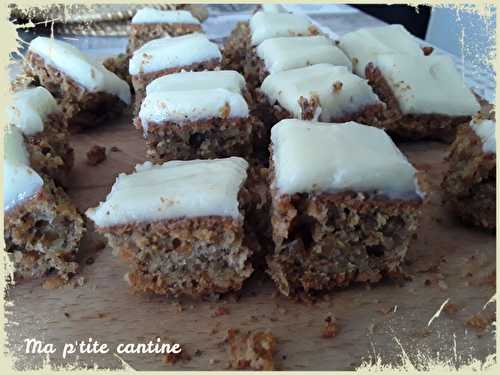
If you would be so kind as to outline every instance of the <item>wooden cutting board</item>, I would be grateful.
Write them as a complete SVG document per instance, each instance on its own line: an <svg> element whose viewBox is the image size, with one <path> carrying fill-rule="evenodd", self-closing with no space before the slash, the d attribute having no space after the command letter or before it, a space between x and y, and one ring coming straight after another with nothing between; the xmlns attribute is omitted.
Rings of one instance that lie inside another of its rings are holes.
<svg viewBox="0 0 500 375"><path fill-rule="evenodd" d="M429 142L399 145L417 167L425 172L431 187L417 239L413 242L405 269L414 278L405 282L386 281L371 287L359 285L336 291L326 298L313 304L297 303L276 295L274 286L265 274L256 274L247 282L240 297L228 296L219 301L173 301L162 297L133 295L123 279L127 267L113 256L109 248L98 250L101 239L90 224L81 247L83 286L66 286L55 289L42 289L42 280L21 282L8 290L7 331L10 351L15 355L17 367L31 368L42 363L45 355L24 354L26 338L35 338L54 345L58 351L50 356L53 364L76 363L81 366L97 366L101 368L121 368L125 363L137 370L161 370L176 369L205 370L226 368L228 363L227 348L223 341L229 328L248 330L269 330L278 338L277 366L287 370L352 370L370 357L380 357L384 362L398 364L403 351L420 365L425 365L421 358L445 358L462 363L472 358L483 359L495 351L495 338L490 324L485 330L468 327L465 322L477 312L488 319L495 311L495 303L490 303L483 311L483 307L495 293L495 235L461 225L441 204L439 186L444 170L445 145ZM132 171L135 164L145 160L145 143L141 133L132 127L130 116L72 137L77 159L68 192L82 211L104 199L118 173ZM170 366L163 363L161 355L112 354L117 344L146 342L157 337L165 341L180 343L193 359ZM90 338L110 345L110 354L73 355L63 361L61 352L64 344ZM94 168L85 164L85 154L95 144L107 147L107 160ZM339 329L338 336L329 339L321 338L325 320L330 314L336 317ZM446 300L458 308L456 312L443 312L428 325L429 320ZM221 307L227 308L228 314L216 317L215 311ZM109 151L112 146L118 147L119 151Z"/></svg>

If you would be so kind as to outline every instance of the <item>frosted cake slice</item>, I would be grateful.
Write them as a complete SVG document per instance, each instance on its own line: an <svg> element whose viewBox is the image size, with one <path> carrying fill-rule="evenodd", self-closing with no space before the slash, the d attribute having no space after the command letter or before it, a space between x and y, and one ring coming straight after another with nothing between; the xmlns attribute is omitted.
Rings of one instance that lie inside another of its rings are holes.
<svg viewBox="0 0 500 375"><path fill-rule="evenodd" d="M318 120L326 122L341 122L354 120L367 124L376 124L379 116L385 108L366 80L355 75L344 66L335 66L328 64L317 64L311 66L275 73L266 77L256 96L258 107L257 112L264 120L265 125L269 127L282 119L291 118L306 120Z"/></svg>
<svg viewBox="0 0 500 375"><path fill-rule="evenodd" d="M53 178L58 184L65 185L68 174L73 165L74 159L73 149L69 146L69 133L61 111L52 95L44 87L34 87L13 93L13 101L7 108L8 123L19 129L24 135L27 142L26 146L30 155L30 161L36 170Z"/></svg>
<svg viewBox="0 0 500 375"><path fill-rule="evenodd" d="M12 125L4 129L4 143L5 147L4 164L4 228L5 250L14 264L16 276L28 278L41 276L53 270L60 276L66 279L77 271L78 265L75 261L79 243L84 231L84 224L82 218L73 205L64 191L56 186L52 180L39 174L32 168L28 151L21 131Z"/></svg>
<svg viewBox="0 0 500 375"><path fill-rule="evenodd" d="M383 130L353 122L337 124L331 123L321 123L291 119L281 121L271 129L271 194L272 200L271 217L275 252L267 257L268 271L282 293L288 296L303 293L313 293L347 285L353 282L377 282L384 276L397 272L404 258L413 234L416 230L422 197L416 178L416 171Z"/></svg>
<svg viewBox="0 0 500 375"><path fill-rule="evenodd" d="M75 131L102 123L112 117L122 113L123 109L131 103L131 95L129 85L113 73L105 69L103 65L92 60L75 47L66 42L52 38L42 37L37 37L30 44L26 57L25 69L28 76L32 77L35 84L45 87L56 99L59 103L69 126L70 131Z"/></svg>
<svg viewBox="0 0 500 375"><path fill-rule="evenodd" d="M232 69L243 72L245 65L245 60L249 51L267 39L281 37L306 36L316 35L320 33L307 16L287 13L257 11L248 22L244 21L237 24L224 44L224 68L228 69Z"/></svg>
<svg viewBox="0 0 500 375"><path fill-rule="evenodd" d="M135 108L137 112L144 98L146 86L155 79L162 76L183 71L199 71L220 69L221 59L221 54L217 45L209 40L204 34L198 33L194 33L177 37L166 37L149 41L133 53L129 63L129 73L131 77L136 97L135 102Z"/></svg>
<svg viewBox="0 0 500 375"><path fill-rule="evenodd" d="M245 77L251 87L259 87L264 79L270 74L297 68L324 63L339 66L345 66L352 71L352 65L350 59L335 45L334 41L323 35L315 36L291 37L282 37L267 39L257 46L250 49L247 55L244 69Z"/></svg>
<svg viewBox="0 0 500 375"><path fill-rule="evenodd" d="M95 224L98 232L103 233L112 249L131 266L126 279L134 290L175 296L184 295L201 297L238 290L253 271L249 261L251 250L247 247L244 228L245 216L245 186L248 164L244 159L233 157L225 159L181 161L172 161L159 165L148 163L138 165L132 174L119 176L105 200L98 207L87 210L87 215Z"/></svg>
<svg viewBox="0 0 500 375"><path fill-rule="evenodd" d="M146 89L147 95L135 120L135 126L143 131L146 139L148 157L154 161L204 159L233 156L240 156L248 158L255 157L263 136L263 125L258 119L250 115L248 104L244 96L245 86L243 78L237 72L219 71L211 72L184 72L161 77L151 83Z"/></svg>
<svg viewBox="0 0 500 375"><path fill-rule="evenodd" d="M494 231L496 226L496 121L476 118L471 123L461 127L454 142L451 146L447 158L449 166L442 183L442 187L444 191L443 198L444 202L454 210L460 219L467 223Z"/></svg>
<svg viewBox="0 0 500 375"><path fill-rule="evenodd" d="M366 70L366 75L375 92L387 106L385 116L386 120L383 126L390 134L409 139L432 139L450 141L454 139L458 126L469 122L473 116L480 111L480 105L472 92L465 84L461 75L456 69L450 57L434 55L417 57L406 54L382 54L377 56L373 62L369 64Z"/></svg>

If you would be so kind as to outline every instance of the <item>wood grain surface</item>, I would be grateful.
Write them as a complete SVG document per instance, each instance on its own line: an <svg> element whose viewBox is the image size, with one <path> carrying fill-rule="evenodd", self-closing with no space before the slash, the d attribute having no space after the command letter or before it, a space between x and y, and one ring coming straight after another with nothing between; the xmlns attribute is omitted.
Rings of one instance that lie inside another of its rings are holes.
<svg viewBox="0 0 500 375"><path fill-rule="evenodd" d="M269 330L277 337L279 351L275 361L279 368L289 370L351 370L369 358L380 357L383 362L399 364L404 350L410 359L423 366L422 358L447 358L453 363L464 363L473 358L483 359L495 351L495 337L490 324L486 329L472 328L465 322L477 312L488 320L496 310L493 302L483 310L483 306L495 293L495 235L461 225L441 204L440 183L444 169L445 145L429 142L399 144L417 168L425 173L430 186L429 199L425 206L421 227L409 253L405 269L413 279L399 282L387 280L375 286L359 285L336 291L316 303L298 303L276 295L274 286L266 275L257 272L246 284L240 296L227 296L218 301L174 301L161 297L132 294L123 278L127 267L113 256L109 248L98 250L102 238L95 234L91 223L81 247L82 267L80 276L86 280L83 286L65 286L55 289L42 288L43 280L21 282L7 290L7 330L9 350L15 355L17 368L39 367L45 355L24 354L26 338L36 338L55 345L59 351L50 356L52 364L76 363L80 366L107 368L122 368L124 362L136 370L164 370L175 369L206 370L227 368L228 356L224 339L229 328ZM117 121L71 137L76 153L76 165L72 172L69 193L82 211L104 199L118 173L131 172L135 164L145 159L145 143L141 133L132 127L130 117L125 117ZM61 354L63 344L90 338L107 344L113 349L120 343L137 343L160 339L180 343L193 359L171 366L164 363L161 355L105 354L71 356L63 361ZM95 144L107 147L107 160L94 168L85 164L85 154ZM329 339L321 338L325 320L330 314L336 317L339 329L338 336ZM458 311L447 308L427 326L430 319L447 299ZM228 314L216 317L215 310L222 306L228 309ZM112 146L118 147L119 151L109 151Z"/></svg>

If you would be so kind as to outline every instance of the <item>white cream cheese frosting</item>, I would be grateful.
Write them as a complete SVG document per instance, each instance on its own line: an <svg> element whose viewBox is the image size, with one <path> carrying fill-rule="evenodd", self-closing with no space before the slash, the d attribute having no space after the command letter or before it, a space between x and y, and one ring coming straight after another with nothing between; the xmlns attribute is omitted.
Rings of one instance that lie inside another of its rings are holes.
<svg viewBox="0 0 500 375"><path fill-rule="evenodd" d="M302 15L287 13L280 13L259 11L254 14L250 20L251 44L255 46L270 38L303 35L313 35L314 26L308 18Z"/></svg>
<svg viewBox="0 0 500 375"><path fill-rule="evenodd" d="M163 91L153 92L147 95L143 102L139 113L139 117L145 132L147 132L149 123L172 122L178 124L213 118L241 118L248 117L249 111L248 106L242 95L225 89L217 88L218 89L171 91Z"/></svg>
<svg viewBox="0 0 500 375"><path fill-rule="evenodd" d="M476 134L481 140L482 144L482 148L485 153L491 153L496 154L496 124L494 121L481 119L479 120L475 119L471 121L470 125Z"/></svg>
<svg viewBox="0 0 500 375"><path fill-rule="evenodd" d="M243 159L236 156L224 159L179 161L172 161L159 165L155 165L149 162L137 166L132 174L120 174L117 178L104 202L100 203L98 207L86 210L86 215L99 227L106 227L122 224L148 222L173 219L215 216L241 219L238 201L238 193L245 180L248 163Z"/></svg>
<svg viewBox="0 0 500 375"><path fill-rule="evenodd" d="M24 89L13 94L13 102L7 108L8 122L21 130L25 135L30 136L43 131L44 129L44 123L48 115L59 111L57 103L49 91L40 86L39 87Z"/></svg>
<svg viewBox="0 0 500 375"><path fill-rule="evenodd" d="M351 61L339 48L335 46L332 40L324 36L319 35L317 36L291 37L283 37L267 39L257 46L256 51L258 57L263 60L266 70L270 73L274 73L315 64L326 63L338 66L345 66L352 71L352 66Z"/></svg>
<svg viewBox="0 0 500 375"><path fill-rule="evenodd" d="M159 24L163 23L170 24L197 24L201 23L188 11L184 10L162 10L151 8L143 8L138 10L131 20L131 24Z"/></svg>
<svg viewBox="0 0 500 375"><path fill-rule="evenodd" d="M242 75L236 71L226 70L222 70L218 71L184 72L170 74L157 78L147 85L146 90L146 95L153 92L164 91L199 90L221 88L237 93L241 93L245 87L245 81Z"/></svg>
<svg viewBox="0 0 500 375"><path fill-rule="evenodd" d="M423 53L416 39L401 25L395 24L381 27L363 28L343 35L339 40L339 46L348 56L352 60L354 60L353 67L355 73L363 77L365 76L365 71L366 65L371 62L380 54L387 53L403 53L415 56L423 56Z"/></svg>
<svg viewBox="0 0 500 375"><path fill-rule="evenodd" d="M375 59L374 64L382 73L398 101L399 107L403 114L441 114L451 116L471 116L480 110L480 106L470 89L466 86L461 76L455 67L450 57L446 56L424 56L418 57L405 54L381 54Z"/></svg>
<svg viewBox="0 0 500 375"><path fill-rule="evenodd" d="M269 75L264 80L260 89L264 93L271 104L277 103L289 112L296 118L302 119L302 110L299 104L300 97L308 99L315 97L319 98L320 106L315 118L325 122L351 114L356 113L366 106L382 103L365 80L355 75L343 66L335 66L328 64L317 64L308 67L293 69Z"/></svg>
<svg viewBox="0 0 500 375"><path fill-rule="evenodd" d="M24 201L32 197L43 188L43 180L30 166L30 161L28 152L25 145L23 135L17 127L13 126L4 127L4 169L3 173L4 177L4 211L5 213Z"/></svg>
<svg viewBox="0 0 500 375"><path fill-rule="evenodd" d="M177 37L165 37L153 40L146 43L134 52L129 64L129 74L134 75L142 73L149 73L171 68L184 66L207 61L214 59L221 60L221 53L217 45L209 40L206 35L199 33L193 33Z"/></svg>
<svg viewBox="0 0 500 375"><path fill-rule="evenodd" d="M274 186L280 194L313 193L323 192L334 193L348 191L381 194L393 199L410 199L420 196L415 170L384 130L351 122L339 124L321 123L289 119L281 121L271 129L272 153L275 175Z"/></svg>
<svg viewBox="0 0 500 375"><path fill-rule="evenodd" d="M29 50L43 58L46 64L51 66L59 70L72 79L84 88L91 92L104 92L118 97L128 105L131 101L131 95L129 85L113 73L104 68L101 64L94 62L77 48L66 42L46 37L37 37L30 43Z"/></svg>

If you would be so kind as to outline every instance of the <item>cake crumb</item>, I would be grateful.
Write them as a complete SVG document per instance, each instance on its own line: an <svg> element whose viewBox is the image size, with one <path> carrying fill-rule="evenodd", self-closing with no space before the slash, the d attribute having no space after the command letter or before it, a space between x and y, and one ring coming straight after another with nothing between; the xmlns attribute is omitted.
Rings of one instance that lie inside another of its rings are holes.
<svg viewBox="0 0 500 375"><path fill-rule="evenodd" d="M488 318L488 319L483 316L479 313L477 313L472 316L465 321L466 326L480 331L484 331L494 319Z"/></svg>
<svg viewBox="0 0 500 375"><path fill-rule="evenodd" d="M330 315L328 316L327 316L325 320L325 324L323 328L322 335L323 338L332 338L336 336L337 336L338 330L336 319Z"/></svg>
<svg viewBox="0 0 500 375"><path fill-rule="evenodd" d="M182 348L180 353L166 353L163 357L164 364L171 365L175 364L180 361L184 362L188 362L192 359L188 352L184 349L183 350Z"/></svg>
<svg viewBox="0 0 500 375"><path fill-rule="evenodd" d="M105 160L106 160L106 148L98 145L94 145L86 154L87 158L87 164L91 166L95 166L101 163Z"/></svg>
<svg viewBox="0 0 500 375"><path fill-rule="evenodd" d="M449 315L453 315L457 313L459 309L458 305L457 305L453 303L449 303L445 305L443 309L444 312Z"/></svg>
<svg viewBox="0 0 500 375"><path fill-rule="evenodd" d="M177 312L183 312L184 310L184 306L180 303L176 301L176 302L173 303L174 306Z"/></svg>
<svg viewBox="0 0 500 375"><path fill-rule="evenodd" d="M213 313L212 315L213 317L217 317L225 315L229 315L229 309L227 307L223 307L221 306L217 308L216 308Z"/></svg>
<svg viewBox="0 0 500 375"><path fill-rule="evenodd" d="M43 282L42 287L44 289L50 290L52 289L56 289L60 287L65 284L65 280L62 278L58 276L54 276L47 279Z"/></svg>
<svg viewBox="0 0 500 375"><path fill-rule="evenodd" d="M118 152L122 150L116 146L112 146L110 149L111 152Z"/></svg>
<svg viewBox="0 0 500 375"><path fill-rule="evenodd" d="M274 356L276 352L277 340L269 331L265 332L260 331L252 333L253 332L242 333L235 329L230 329L228 332L228 339L230 354L230 368L235 369L246 369L270 371L275 369Z"/></svg>
<svg viewBox="0 0 500 375"><path fill-rule="evenodd" d="M214 335L218 333L219 331L220 325L220 321L217 321L215 325L210 332L211 332L212 335Z"/></svg>

